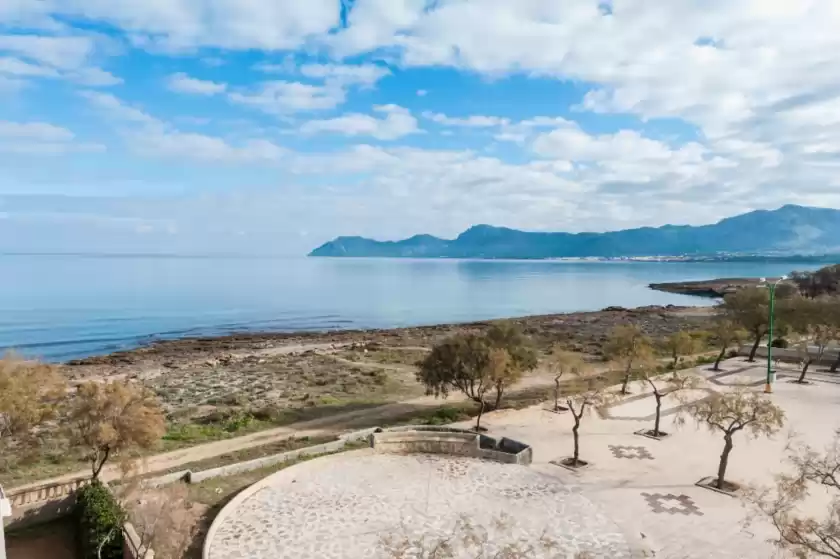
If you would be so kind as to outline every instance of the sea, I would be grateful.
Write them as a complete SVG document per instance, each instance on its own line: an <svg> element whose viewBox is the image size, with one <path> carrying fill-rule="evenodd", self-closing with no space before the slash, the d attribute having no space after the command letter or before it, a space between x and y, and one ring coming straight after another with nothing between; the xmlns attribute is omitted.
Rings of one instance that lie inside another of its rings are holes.
<svg viewBox="0 0 840 559"><path fill-rule="evenodd" d="M647 288L650 283L711 279L725 277L772 277L798 270L816 269L826 264L795 262L597 262L418 259L386 259L100 255L0 255L0 350L56 362L137 347L158 340L222 335L243 332L284 332L413 326L565 312L599 310L609 306L681 305L696 306L715 304L712 299L658 292Z"/></svg>

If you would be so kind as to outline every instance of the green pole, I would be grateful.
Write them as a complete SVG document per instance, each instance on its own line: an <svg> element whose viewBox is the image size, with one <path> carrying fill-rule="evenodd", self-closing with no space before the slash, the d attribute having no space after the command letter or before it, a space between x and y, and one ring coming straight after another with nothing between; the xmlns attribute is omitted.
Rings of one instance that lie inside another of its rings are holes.
<svg viewBox="0 0 840 559"><path fill-rule="evenodd" d="M775 292L775 284L769 284L769 334L767 352L767 375L765 389L765 393L772 393L772 373L772 347L774 331L774 314Z"/></svg>

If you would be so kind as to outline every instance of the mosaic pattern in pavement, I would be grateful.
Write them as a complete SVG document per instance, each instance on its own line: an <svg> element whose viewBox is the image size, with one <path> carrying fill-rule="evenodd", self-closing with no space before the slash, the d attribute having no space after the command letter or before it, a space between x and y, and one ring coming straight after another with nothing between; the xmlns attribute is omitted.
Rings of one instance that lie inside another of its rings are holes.
<svg viewBox="0 0 840 559"><path fill-rule="evenodd" d="M394 455L370 453L320 459L280 473L229 511L223 511L220 525L209 537L207 559L318 559L383 557L379 544L383 537L394 534L444 536L450 534L458 519L464 516L490 532L490 540L508 543L525 540L536 544L544 535L560 545L544 557L571 557L580 552L588 552L593 559L622 559L631 557L630 549L619 528L592 502L557 479L523 466L508 465L471 459L432 455ZM496 520L507 515L508 523L503 533L494 533Z"/></svg>

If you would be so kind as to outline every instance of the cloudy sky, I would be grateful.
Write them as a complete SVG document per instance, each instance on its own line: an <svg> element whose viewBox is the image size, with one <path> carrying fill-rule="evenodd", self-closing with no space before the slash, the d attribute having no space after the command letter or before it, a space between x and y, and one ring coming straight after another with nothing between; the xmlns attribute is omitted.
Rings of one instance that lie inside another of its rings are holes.
<svg viewBox="0 0 840 559"><path fill-rule="evenodd" d="M600 231L643 225L713 222L724 216L791 203L840 207L840 8L838 0L109 0L1 0L0 5L0 250L303 253L338 234L356 234L391 240L423 231L449 237L477 222L534 230Z"/></svg>

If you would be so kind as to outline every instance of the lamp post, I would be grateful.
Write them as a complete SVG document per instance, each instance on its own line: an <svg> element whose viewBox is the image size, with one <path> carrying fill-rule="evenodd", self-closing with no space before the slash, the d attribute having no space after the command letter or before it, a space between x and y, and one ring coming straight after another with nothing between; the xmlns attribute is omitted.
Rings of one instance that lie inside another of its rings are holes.
<svg viewBox="0 0 840 559"><path fill-rule="evenodd" d="M767 371L765 389L765 393L772 393L772 386L774 379L774 372L772 366L772 347L774 331L775 297L776 289L780 283L788 279L788 276L783 276L774 283L768 283L765 278L761 278L761 284L766 285L769 290L769 303L768 332L767 357Z"/></svg>

